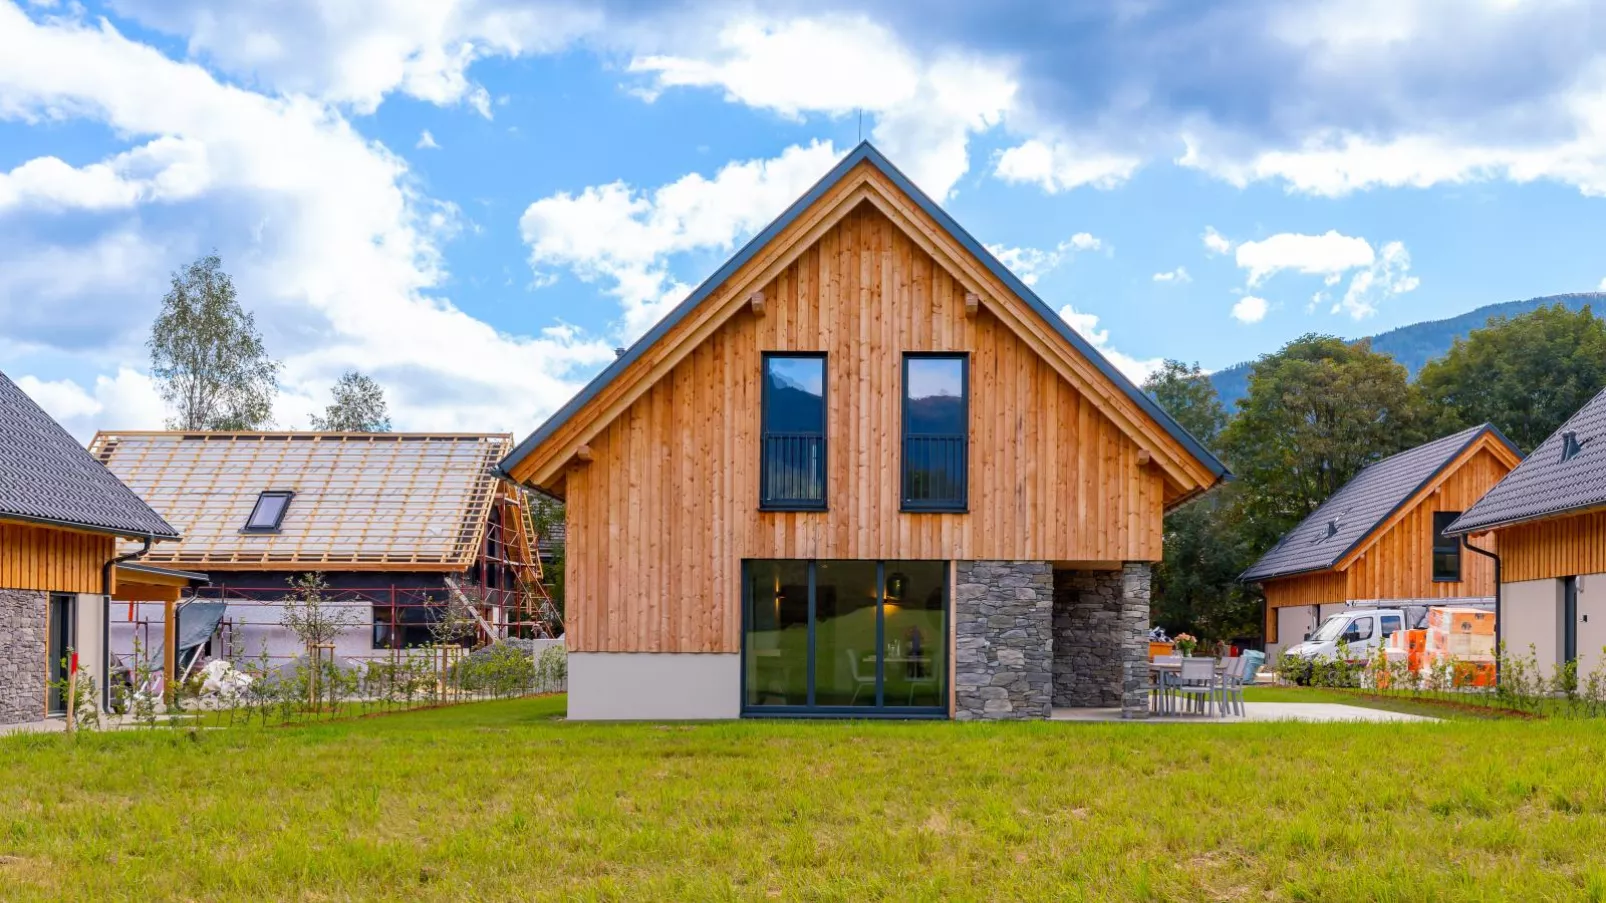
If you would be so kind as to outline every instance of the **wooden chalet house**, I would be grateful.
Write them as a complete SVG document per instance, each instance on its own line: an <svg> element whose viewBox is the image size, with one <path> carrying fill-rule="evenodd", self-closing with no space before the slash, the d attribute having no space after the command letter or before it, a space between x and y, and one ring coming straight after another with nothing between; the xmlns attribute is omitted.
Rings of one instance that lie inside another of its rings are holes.
<svg viewBox="0 0 1606 903"><path fill-rule="evenodd" d="M147 568L134 575L132 557L179 539L178 532L105 468L4 374L0 374L0 724L33 721L65 711L65 698L49 684L65 677L61 663L71 649L79 655L80 679L89 681L105 704L108 671L105 644L108 597L131 577L159 582L170 578L159 569ZM119 539L133 542L123 555L115 548Z"/></svg>
<svg viewBox="0 0 1606 903"><path fill-rule="evenodd" d="M1522 658L1532 653L1546 676L1554 665L1577 660L1580 679L1602 667L1606 635L1606 394L1605 390L1585 405L1513 470L1449 526L1447 533L1475 546L1497 552L1500 564L1499 611L1495 626L1509 656Z"/></svg>
<svg viewBox="0 0 1606 903"><path fill-rule="evenodd" d="M89 451L183 531L184 540L161 547L145 558L150 563L207 572L211 584L191 591L174 626L172 612L147 604L118 606L113 615L113 646L131 663L135 640L146 650L164 642L164 671L182 673L203 656L289 661L305 652L280 622L290 580L317 572L329 588L325 596L351 626L336 640L336 661L359 662L437 641L430 629L453 594L462 594L482 614L481 632L545 637L554 629L527 513L527 493L499 477L492 467L512 446L507 434L469 434L159 431L98 433Z"/></svg>
<svg viewBox="0 0 1606 903"><path fill-rule="evenodd" d="M868 143L862 144L502 461L504 473L566 501L570 718L719 718L767 715L1040 718L1057 705L1119 706L1144 714L1150 564L1161 558L1163 514L1224 480L1224 467Z"/></svg>
<svg viewBox="0 0 1606 903"><path fill-rule="evenodd" d="M1493 426L1486 424L1426 443L1369 465L1324 502L1242 575L1241 580L1260 584L1266 600L1266 652L1273 661L1282 650L1301 642L1323 619L1350 606L1391 606L1494 601L1494 569L1491 561L1463 553L1458 540L1444 532L1447 526L1519 463L1521 452ZM1373 624L1374 631L1405 626Z"/></svg>

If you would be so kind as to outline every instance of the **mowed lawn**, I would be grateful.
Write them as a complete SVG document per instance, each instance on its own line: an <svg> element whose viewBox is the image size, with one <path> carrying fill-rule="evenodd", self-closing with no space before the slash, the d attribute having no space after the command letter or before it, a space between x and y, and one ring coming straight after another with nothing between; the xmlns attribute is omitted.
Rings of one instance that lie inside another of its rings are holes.
<svg viewBox="0 0 1606 903"><path fill-rule="evenodd" d="M308 727L0 738L0 899L179 900L789 899L1565 900L1606 898L1606 726L1580 721L1457 721L1433 724L1250 724L1224 725L868 723L571 724L559 720L561 697L477 704Z"/></svg>

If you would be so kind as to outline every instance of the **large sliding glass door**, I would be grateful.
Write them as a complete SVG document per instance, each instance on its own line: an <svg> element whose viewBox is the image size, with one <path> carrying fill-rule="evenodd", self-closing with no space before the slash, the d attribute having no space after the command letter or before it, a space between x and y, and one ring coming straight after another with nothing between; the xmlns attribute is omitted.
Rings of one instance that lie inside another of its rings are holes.
<svg viewBox="0 0 1606 903"><path fill-rule="evenodd" d="M947 563L934 561L792 560L751 560L744 563L743 712L750 715L841 715L850 717L884 715L941 715L947 712Z"/></svg>

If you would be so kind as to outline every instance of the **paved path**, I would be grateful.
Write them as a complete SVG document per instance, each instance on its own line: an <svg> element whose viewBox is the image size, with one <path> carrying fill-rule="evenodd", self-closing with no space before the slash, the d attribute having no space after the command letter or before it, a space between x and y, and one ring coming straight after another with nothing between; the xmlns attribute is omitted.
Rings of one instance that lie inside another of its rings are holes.
<svg viewBox="0 0 1606 903"><path fill-rule="evenodd" d="M1342 704L1248 702L1245 707L1246 715L1221 718L1211 716L1183 715L1150 716L1147 723L1236 723L1274 721L1326 722L1434 722L1435 718ZM1053 712L1052 720L1094 722L1121 721L1120 709L1056 708Z"/></svg>

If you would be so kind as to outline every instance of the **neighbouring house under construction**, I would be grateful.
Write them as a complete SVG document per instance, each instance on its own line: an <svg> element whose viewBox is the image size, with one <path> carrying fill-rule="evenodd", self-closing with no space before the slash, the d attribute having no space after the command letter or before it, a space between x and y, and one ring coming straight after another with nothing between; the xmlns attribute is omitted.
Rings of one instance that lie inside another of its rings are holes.
<svg viewBox="0 0 1606 903"><path fill-rule="evenodd" d="M477 635L468 644L511 637L542 638L560 635L559 618L545 586L531 495L497 475L493 465L512 448L506 434L470 434L162 431L98 433L90 452L182 532L184 540L155 548L142 561L169 569L205 572L211 582L184 590L181 599L130 599L111 613L111 644L131 678L141 662L167 687L212 657L291 664L307 650L282 620L295 582L320 574L322 605L338 613L342 627L330 653L337 662L358 663L441 642L435 627L452 601L473 611Z"/></svg>

